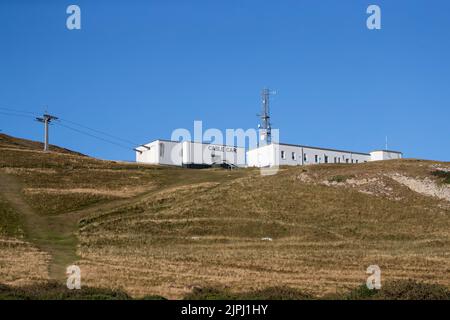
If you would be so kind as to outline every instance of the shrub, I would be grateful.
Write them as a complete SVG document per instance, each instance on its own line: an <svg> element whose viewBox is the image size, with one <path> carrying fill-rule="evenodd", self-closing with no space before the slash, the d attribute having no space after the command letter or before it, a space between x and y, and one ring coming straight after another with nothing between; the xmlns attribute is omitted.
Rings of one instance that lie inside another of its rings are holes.
<svg viewBox="0 0 450 320"><path fill-rule="evenodd" d="M353 176L337 175L335 176L334 176L328 179L329 182L333 182L342 183L346 181L346 180L355 177Z"/></svg>
<svg viewBox="0 0 450 320"><path fill-rule="evenodd" d="M192 292L189 293L185 295L184 300L234 300L238 299L236 295L235 294L231 294L228 290L211 287L194 287L192 291Z"/></svg>
<svg viewBox="0 0 450 320"><path fill-rule="evenodd" d="M103 289L97 288L83 287L79 290L70 290L64 285L53 281L49 282L22 287L13 287L0 284L0 300L125 300L132 299L126 293L118 290Z"/></svg>
<svg viewBox="0 0 450 320"><path fill-rule="evenodd" d="M443 183L448 184L450 184L450 172L448 171L438 170L434 170L436 171L432 171L431 174L441 179Z"/></svg>
<svg viewBox="0 0 450 320"><path fill-rule="evenodd" d="M375 296L376 299L391 300L450 300L450 293L449 289L443 286L434 284L420 283L413 280L401 280L388 283L384 286L381 289Z"/></svg>
<svg viewBox="0 0 450 320"><path fill-rule="evenodd" d="M313 296L296 289L285 287L272 287L244 292L236 293L224 288L205 287L201 288L195 287L192 292L187 294L184 298L186 300L254 300L308 300L313 299Z"/></svg>
<svg viewBox="0 0 450 320"><path fill-rule="evenodd" d="M352 290L349 293L330 297L335 299L356 300L446 300L450 299L450 292L448 288L440 285L423 283L412 280L398 280L396 281L388 282L382 286L381 290L370 290L364 285Z"/></svg>

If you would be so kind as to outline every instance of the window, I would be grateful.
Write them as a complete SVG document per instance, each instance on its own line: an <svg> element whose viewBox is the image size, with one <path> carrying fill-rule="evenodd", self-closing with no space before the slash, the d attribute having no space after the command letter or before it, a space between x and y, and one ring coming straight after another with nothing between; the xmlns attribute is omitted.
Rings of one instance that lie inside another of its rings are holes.
<svg viewBox="0 0 450 320"><path fill-rule="evenodd" d="M291 157L292 155L292 160L296 160L296 153L294 152L292 152L292 153Z"/></svg>
<svg viewBox="0 0 450 320"><path fill-rule="evenodd" d="M328 156L326 155L324 155L324 162L327 163L328 163Z"/></svg>
<svg viewBox="0 0 450 320"><path fill-rule="evenodd" d="M304 154L304 162L307 162L307 156L308 155Z"/></svg>
<svg viewBox="0 0 450 320"><path fill-rule="evenodd" d="M315 162L318 163L318 155L315 155Z"/></svg>
<svg viewBox="0 0 450 320"><path fill-rule="evenodd" d="M161 158L164 157L164 149L165 145L162 143L160 143L160 156Z"/></svg>
<svg viewBox="0 0 450 320"><path fill-rule="evenodd" d="M346 163L349 163L349 159L348 158L344 160L346 160Z"/></svg>
<svg viewBox="0 0 450 320"><path fill-rule="evenodd" d="M355 161L357 164L359 160L355 160Z"/></svg>
<svg viewBox="0 0 450 320"><path fill-rule="evenodd" d="M337 157L334 157L334 163L337 163Z"/></svg>
<svg viewBox="0 0 450 320"><path fill-rule="evenodd" d="M281 158L284 159L286 158L285 151L282 150L281 153Z"/></svg>

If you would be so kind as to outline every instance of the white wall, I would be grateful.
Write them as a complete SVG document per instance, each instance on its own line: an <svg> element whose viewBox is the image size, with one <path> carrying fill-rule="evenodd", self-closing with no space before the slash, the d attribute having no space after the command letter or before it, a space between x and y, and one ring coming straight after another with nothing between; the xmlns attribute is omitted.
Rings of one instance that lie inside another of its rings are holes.
<svg viewBox="0 0 450 320"><path fill-rule="evenodd" d="M402 153L394 151L382 150L371 151L371 161L389 160L394 159L401 159L402 157Z"/></svg>
<svg viewBox="0 0 450 320"><path fill-rule="evenodd" d="M158 154L159 154L158 147L158 141L154 141L154 142L146 144L142 146L135 148L141 152L136 151L136 162L141 163L157 164L159 163L159 159Z"/></svg>
<svg viewBox="0 0 450 320"><path fill-rule="evenodd" d="M159 162L160 164L171 165L181 166L182 164L182 144L179 142L163 140L159 140Z"/></svg>
<svg viewBox="0 0 450 320"><path fill-rule="evenodd" d="M306 165L310 164L331 163L362 163L370 161L370 155L362 153L340 150L324 149L308 147L301 147L302 151L304 155L303 162ZM306 160L304 159L306 155Z"/></svg>
<svg viewBox="0 0 450 320"><path fill-rule="evenodd" d="M181 142L162 140L157 140L145 145L145 147L141 146L137 148L136 157L136 162L155 164L160 164L180 166L184 164L201 164L211 165L215 163L220 163L226 162L238 166L246 166L245 149L236 147L200 143L187 141Z"/></svg>
<svg viewBox="0 0 450 320"><path fill-rule="evenodd" d="M311 147L282 144L273 144L250 150L247 154L248 166L261 167L279 165L305 165L325 163L362 163L370 161L370 155L368 154L345 151L326 149Z"/></svg>
<svg viewBox="0 0 450 320"><path fill-rule="evenodd" d="M136 162L154 164L177 165L181 166L182 162L181 148L181 144L177 142L164 140L157 140L143 146L136 148L136 149L142 152L136 152ZM149 147L150 149L144 148Z"/></svg>
<svg viewBox="0 0 450 320"><path fill-rule="evenodd" d="M226 162L238 166L246 166L245 154L245 150L244 148L229 146L210 144L195 142L185 141L183 144L183 163L186 164L208 164L206 165L219 164Z"/></svg>
<svg viewBox="0 0 450 320"><path fill-rule="evenodd" d="M274 144L269 144L271 145L266 145L261 147L250 150L247 153L247 165L251 167L267 167L276 165L276 160L274 150L275 152L275 148Z"/></svg>

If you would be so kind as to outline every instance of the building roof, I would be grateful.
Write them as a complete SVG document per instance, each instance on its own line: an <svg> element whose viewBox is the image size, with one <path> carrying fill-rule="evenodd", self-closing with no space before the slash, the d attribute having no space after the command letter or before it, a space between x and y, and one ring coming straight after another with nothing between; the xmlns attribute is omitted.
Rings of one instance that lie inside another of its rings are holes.
<svg viewBox="0 0 450 320"><path fill-rule="evenodd" d="M214 143L206 142L202 142L187 140L178 141L165 139L157 139L148 143L138 146L137 148L153 143L157 141L169 142L174 143L179 143L186 142L202 144L209 145L214 145L218 146L231 147L236 148L243 149L243 147L239 147L235 145L229 145Z"/></svg>
<svg viewBox="0 0 450 320"><path fill-rule="evenodd" d="M399 151L387 150L374 150L370 152L387 152L392 153L403 154L403 153Z"/></svg>

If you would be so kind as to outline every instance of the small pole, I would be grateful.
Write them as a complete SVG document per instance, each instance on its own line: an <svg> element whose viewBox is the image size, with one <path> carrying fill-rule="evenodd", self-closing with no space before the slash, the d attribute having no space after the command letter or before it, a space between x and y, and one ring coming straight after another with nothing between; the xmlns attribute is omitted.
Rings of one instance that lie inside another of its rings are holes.
<svg viewBox="0 0 450 320"><path fill-rule="evenodd" d="M44 146L44 151L48 151L48 143L49 139L48 130L48 119L45 119L44 126L45 133L44 134L44 141L45 139Z"/></svg>

